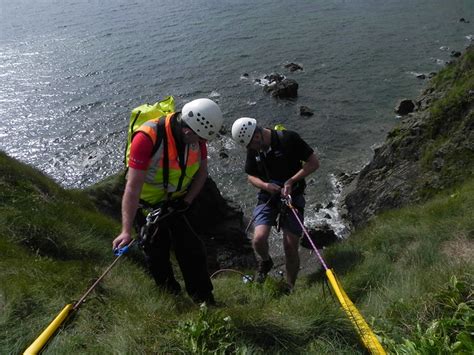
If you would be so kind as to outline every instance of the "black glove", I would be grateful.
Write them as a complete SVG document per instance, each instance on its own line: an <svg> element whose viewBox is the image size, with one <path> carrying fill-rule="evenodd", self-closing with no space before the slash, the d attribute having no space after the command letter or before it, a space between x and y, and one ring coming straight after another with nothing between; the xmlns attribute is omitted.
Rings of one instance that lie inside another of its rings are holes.
<svg viewBox="0 0 474 355"><path fill-rule="evenodd" d="M189 209L190 205L188 202L183 199L178 199L170 201L170 207L173 211L181 213L183 213Z"/></svg>

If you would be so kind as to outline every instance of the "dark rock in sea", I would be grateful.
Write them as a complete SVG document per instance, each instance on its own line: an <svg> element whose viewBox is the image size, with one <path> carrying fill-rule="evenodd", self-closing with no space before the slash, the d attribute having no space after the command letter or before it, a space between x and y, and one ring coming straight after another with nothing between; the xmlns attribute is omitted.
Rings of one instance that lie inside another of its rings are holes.
<svg viewBox="0 0 474 355"><path fill-rule="evenodd" d="M220 131L219 129L219 134L223 135L227 134L228 130L228 128L224 123L221 127Z"/></svg>
<svg viewBox="0 0 474 355"><path fill-rule="evenodd" d="M249 74L247 73L242 74L243 77L249 77Z"/></svg>
<svg viewBox="0 0 474 355"><path fill-rule="evenodd" d="M297 64L292 62L292 63L287 64L286 63L285 68L289 69L290 72L294 72L299 70L302 71L303 69L303 67Z"/></svg>
<svg viewBox="0 0 474 355"><path fill-rule="evenodd" d="M333 201L330 201L326 206L327 209L330 209L334 207L335 205Z"/></svg>
<svg viewBox="0 0 474 355"><path fill-rule="evenodd" d="M426 75L424 74L418 74L416 77L419 79L426 79Z"/></svg>
<svg viewBox="0 0 474 355"><path fill-rule="evenodd" d="M398 114L403 116L408 114L414 111L415 107L415 103L411 100L407 99L402 99L397 105L395 109L395 112Z"/></svg>
<svg viewBox="0 0 474 355"><path fill-rule="evenodd" d="M469 21L464 18L460 18L459 22L465 23L469 23L471 21Z"/></svg>
<svg viewBox="0 0 474 355"><path fill-rule="evenodd" d="M267 85L263 88L266 92L270 92L273 97L282 98L293 98L297 97L298 88L298 84L295 80L291 79L285 79L270 85Z"/></svg>
<svg viewBox="0 0 474 355"><path fill-rule="evenodd" d="M269 75L265 75L264 78L265 79L269 82L269 84L277 83L282 81L286 78L281 74L277 73L273 73Z"/></svg>
<svg viewBox="0 0 474 355"><path fill-rule="evenodd" d="M224 159L229 157L227 153L223 150L222 149L219 153L220 158L223 158Z"/></svg>
<svg viewBox="0 0 474 355"><path fill-rule="evenodd" d="M314 111L307 106L300 106L300 115L303 116L312 116L314 115Z"/></svg>
<svg viewBox="0 0 474 355"><path fill-rule="evenodd" d="M461 52L457 51L451 51L451 52L450 56L456 58L460 57L461 56Z"/></svg>
<svg viewBox="0 0 474 355"><path fill-rule="evenodd" d="M318 211L323 208L323 205L321 203L317 203L315 207L316 208L316 212L320 212Z"/></svg>

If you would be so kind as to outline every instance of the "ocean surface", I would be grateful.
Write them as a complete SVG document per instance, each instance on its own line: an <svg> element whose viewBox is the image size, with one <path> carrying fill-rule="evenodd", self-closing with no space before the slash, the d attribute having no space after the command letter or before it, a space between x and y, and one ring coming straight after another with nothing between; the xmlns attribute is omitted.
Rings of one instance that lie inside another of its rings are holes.
<svg viewBox="0 0 474 355"><path fill-rule="evenodd" d="M330 214L333 225L338 223L337 211L332 207L316 212L316 204L326 205L337 196L337 174L360 170L371 158L374 146L384 141L386 134L400 119L394 115L394 105L400 98L416 98L428 82L415 76L438 71L451 59L451 51L461 51L474 40L474 0L339 0L303 1L183 0L179 1L115 0L0 0L0 149L15 157L40 169L66 187L81 188L92 184L122 169L125 137L130 110L145 102L152 103L167 95L175 95L178 107L195 98L208 97L217 101L223 110L228 132L233 121L242 116L256 117L265 127L280 123L300 134L317 152L322 166L309 180L307 214L310 225ZM256 190L247 184L243 169L245 153L236 147L227 134L209 145L210 174L217 183L223 195L237 201L248 215L254 203ZM299 94L296 100L278 100L265 93L255 80L272 73L280 73L299 82ZM307 118L298 115L301 104L314 109L314 116ZM283 66L291 61L300 64L304 71L290 72Z"/></svg>

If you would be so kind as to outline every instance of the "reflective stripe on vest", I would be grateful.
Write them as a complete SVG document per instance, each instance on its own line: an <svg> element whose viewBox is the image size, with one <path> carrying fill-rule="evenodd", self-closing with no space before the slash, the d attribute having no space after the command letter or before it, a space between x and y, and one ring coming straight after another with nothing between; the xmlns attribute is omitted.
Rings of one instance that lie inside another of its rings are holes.
<svg viewBox="0 0 474 355"><path fill-rule="evenodd" d="M189 145L185 145L185 152L184 156L185 166L185 173L180 190L178 192L178 185L182 172L179 162L178 152L175 140L172 133L171 124L174 113L165 117L165 127L168 143L169 171L169 179L167 189L163 186L163 157L164 151L163 146L165 141L163 140L157 152L152 157L146 174L146 178L141 192L140 199L152 205L159 203L167 198L168 193L171 193L171 198L179 197L185 194L187 189L191 183L193 177L199 169L201 162L201 153L199 143ZM149 135L154 145L157 140L157 129L158 119L147 121L137 130Z"/></svg>

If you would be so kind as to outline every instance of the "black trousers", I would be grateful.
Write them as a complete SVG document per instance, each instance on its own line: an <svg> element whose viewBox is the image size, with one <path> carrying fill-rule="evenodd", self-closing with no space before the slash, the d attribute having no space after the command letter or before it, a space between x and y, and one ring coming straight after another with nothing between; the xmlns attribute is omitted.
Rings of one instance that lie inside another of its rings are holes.
<svg viewBox="0 0 474 355"><path fill-rule="evenodd" d="M175 293L179 292L180 288L179 283L176 281L170 259L170 251L173 249L184 279L186 290L193 300L198 302L209 301L213 300L212 292L213 286L208 272L206 252L202 241L190 225L185 212L184 214L178 213L160 221L157 226L158 230L153 239L147 242L143 247L144 252L147 265L157 285ZM136 220L137 228L146 223L145 218L142 213L138 211Z"/></svg>

